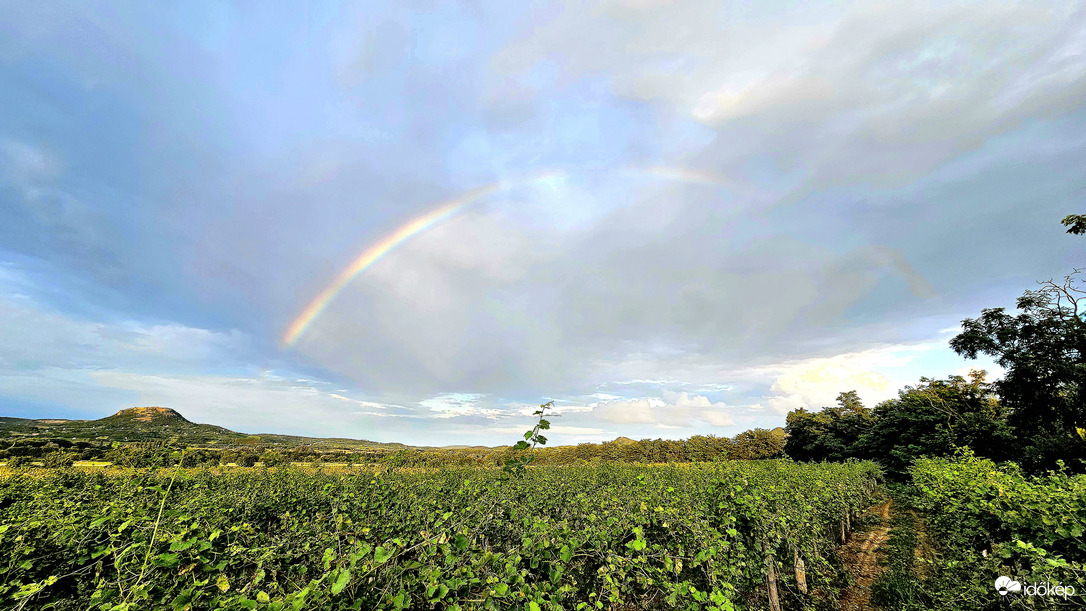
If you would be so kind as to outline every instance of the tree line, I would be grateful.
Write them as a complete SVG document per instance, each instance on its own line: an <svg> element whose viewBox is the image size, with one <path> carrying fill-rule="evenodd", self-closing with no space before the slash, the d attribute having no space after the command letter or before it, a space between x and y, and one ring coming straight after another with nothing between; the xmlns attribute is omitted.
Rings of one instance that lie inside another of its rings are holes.
<svg viewBox="0 0 1086 611"><path fill-rule="evenodd" d="M582 464L597 461L609 461L639 463L706 462L728 459L744 460L782 457L785 446L783 429L753 429L728 438L704 434L680 440L662 439L631 440L623 438L614 441L535 449L534 464ZM189 448L185 450L183 467L232 465L250 467L255 465L278 466L296 462L314 464L335 463L384 465L393 468L422 468L460 466L501 466L518 453L513 447L449 449L411 448L392 450L383 449L334 452L304 446L290 449L216 448ZM6 460L9 467L27 466L35 462L54 467L70 466L74 461L102 461L125 467L158 467L179 464L182 445L168 442L102 443L67 442L61 439L17 439L9 442L0 452L0 461Z"/></svg>

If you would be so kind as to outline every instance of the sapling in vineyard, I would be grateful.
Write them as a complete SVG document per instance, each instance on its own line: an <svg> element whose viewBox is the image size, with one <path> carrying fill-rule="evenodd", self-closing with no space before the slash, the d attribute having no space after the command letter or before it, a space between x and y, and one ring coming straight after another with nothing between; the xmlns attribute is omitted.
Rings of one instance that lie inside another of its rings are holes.
<svg viewBox="0 0 1086 611"><path fill-rule="evenodd" d="M553 400L541 405L533 414L539 418L533 429L525 432L523 439L518 441L513 447L513 451L520 452L528 450L527 455L520 454L507 459L503 467L503 472L509 476L518 477L524 474L527 465L531 463L535 457L532 451L538 445L545 445L547 441L546 437L540 434L540 430L546 430L550 428L550 422L544 418L547 409L553 408L554 404Z"/></svg>

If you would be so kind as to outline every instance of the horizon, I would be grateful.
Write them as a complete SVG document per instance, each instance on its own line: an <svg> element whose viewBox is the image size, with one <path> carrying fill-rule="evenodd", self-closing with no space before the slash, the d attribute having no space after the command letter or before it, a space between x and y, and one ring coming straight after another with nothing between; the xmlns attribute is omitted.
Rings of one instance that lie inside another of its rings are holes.
<svg viewBox="0 0 1086 611"><path fill-rule="evenodd" d="M190 420L177 410L166 406L134 406L120 409L114 413L103 417L107 418L120 415L125 412L136 410L144 410L148 409L169 411L191 424L202 425L219 426L212 422L195 422ZM238 431L227 429L232 432L239 433L255 437L274 435L293 436L300 437L304 439L321 439L326 440L343 439L347 441L373 441L364 439L336 437L293 435L289 433L272 433L264 431ZM398 443L407 447L443 449L455 449L486 448L491 449L508 447L513 444L500 444L491 446L483 445L451 444L439 446L413 446L394 441L388 443ZM90 421L83 419L45 418L23 418L19 416L0 416L18 419L24 419L47 423L54 423L80 421ZM634 442L639 441L625 436L619 436L612 439L605 440L595 443L611 443L623 440ZM549 443L545 446L550 448L575 446L579 444ZM776 427L768 430L773 431L779 429L783 431L783 427Z"/></svg>
<svg viewBox="0 0 1086 611"><path fill-rule="evenodd" d="M1086 247L1059 227L1061 217L1081 211L1086 178L1086 7L1059 3L900 5L844 2L829 6L695 2L674 6L615 1L592 6L436 6L426 12L401 5L309 7L302 15L269 7L13 3L0 12L0 253L0 417L98 419L131 405L168 406L190 420L242 432L359 439L419 446L500 445L529 429L537 405L555 400L551 445L647 438L675 439L783 427L787 411L832 406L839 392L855 390L869 408L920 381L985 369L991 382L1003 373L991 359L963 360L947 346L964 320L996 306L1011 310L1021 293L1082 266Z"/></svg>

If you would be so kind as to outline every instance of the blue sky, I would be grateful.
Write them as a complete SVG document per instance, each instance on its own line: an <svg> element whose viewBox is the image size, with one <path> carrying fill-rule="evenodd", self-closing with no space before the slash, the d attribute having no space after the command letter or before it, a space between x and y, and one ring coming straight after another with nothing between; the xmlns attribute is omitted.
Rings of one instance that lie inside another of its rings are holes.
<svg viewBox="0 0 1086 611"><path fill-rule="evenodd" d="M990 361L964 361L946 347L961 322L1083 264L1086 241L1064 234L1058 219L1081 210L1086 179L1086 11L1080 3L755 3L641 0L594 3L372 3L282 7L243 4L7 3L0 11L0 415L97 418L136 404L172 406L191 419L246 431L342 436L420 444L506 443L529 423L532 407L553 398L560 410L551 443L717 434L782 425L788 409L830 405L838 392L854 389L871 406L908 384L979 368L1000 374ZM448 199L495 182L503 186L405 241L346 285L292 346L281 341L292 320L361 252Z"/></svg>

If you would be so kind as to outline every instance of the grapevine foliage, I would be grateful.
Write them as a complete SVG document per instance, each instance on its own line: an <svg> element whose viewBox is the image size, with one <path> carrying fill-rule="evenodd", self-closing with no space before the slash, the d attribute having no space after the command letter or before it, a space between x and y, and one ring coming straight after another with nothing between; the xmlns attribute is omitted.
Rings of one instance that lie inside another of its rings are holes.
<svg viewBox="0 0 1086 611"><path fill-rule="evenodd" d="M329 472L297 468L228 470L199 468L144 471L19 470L0 475L0 609L130 609L600 609L620 607L698 609L760 608L764 603L766 553L778 559L783 592L796 592L790 565L796 554L806 560L808 585L825 592L841 581L833 549L842 516L869 505L881 472L872 463L804 464L774 460L671 465L614 464L516 469L517 477L497 468ZM531 437L545 429L542 417Z"/></svg>

